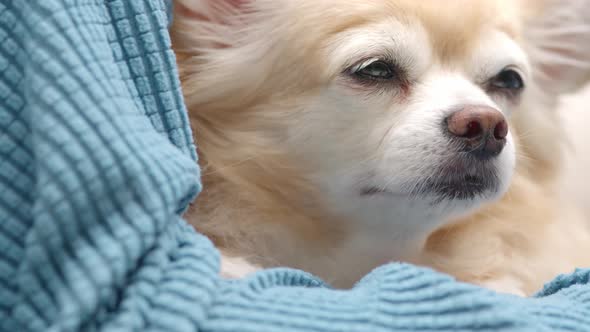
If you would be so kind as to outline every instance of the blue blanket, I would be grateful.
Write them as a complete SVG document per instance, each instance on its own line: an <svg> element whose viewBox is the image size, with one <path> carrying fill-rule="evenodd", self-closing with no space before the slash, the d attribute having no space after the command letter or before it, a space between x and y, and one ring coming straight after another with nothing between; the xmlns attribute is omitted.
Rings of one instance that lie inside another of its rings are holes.
<svg viewBox="0 0 590 332"><path fill-rule="evenodd" d="M0 0L0 331L319 331L590 331L590 301L589 270L558 278L532 299L522 299L463 284L429 270L403 264L393 264L377 269L350 291L336 291L303 272L288 270L267 270L245 280L229 281L218 278L219 258L211 243L184 223L180 215L200 190L196 155L167 32L168 10L165 0Z"/></svg>

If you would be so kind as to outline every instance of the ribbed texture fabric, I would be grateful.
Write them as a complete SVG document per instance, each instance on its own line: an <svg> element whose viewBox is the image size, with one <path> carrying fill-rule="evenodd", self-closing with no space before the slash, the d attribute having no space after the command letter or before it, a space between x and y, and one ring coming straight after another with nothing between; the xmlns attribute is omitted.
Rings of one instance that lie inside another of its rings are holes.
<svg viewBox="0 0 590 332"><path fill-rule="evenodd" d="M266 270L244 280L229 281L218 278L219 258L211 243L184 223L180 215L200 189L195 150L181 94L167 30L169 3L159 0L0 0L0 331L14 332L27 331L281 331L590 331L590 272L581 270L572 275L558 278L535 298L523 299L499 294L460 283L429 270L403 264L393 264L377 269L350 291L333 290L312 276L293 270Z"/></svg>

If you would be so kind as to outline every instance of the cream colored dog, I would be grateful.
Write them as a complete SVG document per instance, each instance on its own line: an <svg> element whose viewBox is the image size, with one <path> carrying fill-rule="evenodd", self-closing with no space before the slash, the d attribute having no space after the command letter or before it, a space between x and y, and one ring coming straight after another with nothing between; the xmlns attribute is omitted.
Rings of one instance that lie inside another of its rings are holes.
<svg viewBox="0 0 590 332"><path fill-rule="evenodd" d="M225 254L224 274L238 277L258 267L289 266L312 272L339 287L348 287L373 268L391 261L404 261L431 266L465 281L516 294L530 294L557 274L590 265L590 233L583 221L557 201L552 182L559 169L561 145L564 135L553 111L558 94L575 89L588 78L590 55L590 6L588 0L552 1L450 0L177 0L173 34L185 97L195 131L203 173L204 191L187 216L197 229L211 237Z"/></svg>

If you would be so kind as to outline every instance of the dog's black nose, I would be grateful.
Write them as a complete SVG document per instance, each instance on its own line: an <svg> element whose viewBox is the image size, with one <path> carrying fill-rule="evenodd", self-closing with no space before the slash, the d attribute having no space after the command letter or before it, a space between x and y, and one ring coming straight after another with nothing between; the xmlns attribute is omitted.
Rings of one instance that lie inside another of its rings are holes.
<svg viewBox="0 0 590 332"><path fill-rule="evenodd" d="M464 144L465 151L479 158L488 158L496 156L501 152L506 143L506 138L508 134L508 125L502 113L491 107L489 106L467 106L462 109L451 114L445 121L448 132L453 138L458 140Z"/></svg>

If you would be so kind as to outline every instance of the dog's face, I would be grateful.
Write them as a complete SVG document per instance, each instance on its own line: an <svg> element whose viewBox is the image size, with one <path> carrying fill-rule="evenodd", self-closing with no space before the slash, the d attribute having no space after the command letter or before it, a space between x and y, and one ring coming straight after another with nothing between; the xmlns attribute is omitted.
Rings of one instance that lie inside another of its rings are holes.
<svg viewBox="0 0 590 332"><path fill-rule="evenodd" d="M247 163L250 171L257 167L266 171L256 177L278 186L286 185L270 155L280 154L297 166L300 174L314 187L330 212L364 223L398 223L397 229L412 232L434 225L420 225L420 220L439 220L466 213L484 203L498 198L507 190L515 165L515 142L508 123L512 113L518 110L532 78L531 67L523 45L521 30L525 12L520 1L451 1L447 2L402 0L348 1L227 0L216 2L201 0L184 0L182 11L191 19L179 22L179 48L191 55L184 70L187 101L196 120L208 124L196 126L198 130L218 137L197 137L207 160L218 168ZM223 151L238 157L217 157L207 150Z"/></svg>
<svg viewBox="0 0 590 332"><path fill-rule="evenodd" d="M440 219L456 213L463 214L485 202L498 198L507 190L515 164L515 151L513 139L508 127L507 118L518 105L529 79L529 64L523 51L504 27L495 25L469 28L478 30L467 35L461 31L435 31L430 29L444 27L445 22L425 23L420 15L400 17L392 14L367 24L353 27L332 36L326 42L325 52L321 59L330 79L317 93L301 100L301 111L293 114L287 129L289 149L313 164L313 181L321 185L336 212L356 216L364 220L392 220L396 214L402 223L412 219ZM447 45L447 39L458 33L470 39L466 45Z"/></svg>

